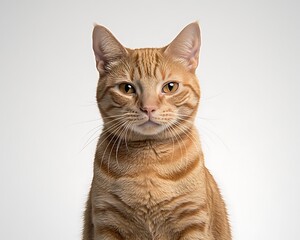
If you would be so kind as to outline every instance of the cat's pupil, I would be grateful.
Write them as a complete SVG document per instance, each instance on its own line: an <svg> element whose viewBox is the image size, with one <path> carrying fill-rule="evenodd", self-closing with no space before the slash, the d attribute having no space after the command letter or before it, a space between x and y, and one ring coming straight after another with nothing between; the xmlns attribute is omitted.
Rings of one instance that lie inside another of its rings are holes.
<svg viewBox="0 0 300 240"><path fill-rule="evenodd" d="M171 92L174 86L174 83L170 83L169 82L168 87Z"/></svg>
<svg viewBox="0 0 300 240"><path fill-rule="evenodd" d="M126 84L125 87L125 91L128 92L131 90L132 90L132 86L128 84Z"/></svg>

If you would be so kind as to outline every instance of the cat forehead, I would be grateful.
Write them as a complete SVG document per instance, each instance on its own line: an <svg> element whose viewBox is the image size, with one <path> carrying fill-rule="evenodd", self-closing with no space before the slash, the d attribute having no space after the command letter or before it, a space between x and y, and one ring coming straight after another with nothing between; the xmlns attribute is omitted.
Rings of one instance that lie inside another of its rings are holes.
<svg viewBox="0 0 300 240"><path fill-rule="evenodd" d="M131 62L137 66L141 66L145 68L145 69L152 66L153 65L161 63L164 59L163 53L162 53L161 49L155 48L143 48L141 49L135 49L131 51L130 58Z"/></svg>
<svg viewBox="0 0 300 240"><path fill-rule="evenodd" d="M155 57L155 56L160 57L163 55L163 51L162 48L138 48L136 49L130 49L131 56L134 57L142 58Z"/></svg>
<svg viewBox="0 0 300 240"><path fill-rule="evenodd" d="M166 60L164 55L163 54L163 50L158 48L141 48L143 49L138 49L130 50L128 59L131 78L132 79L140 79L153 78L164 79L166 70L165 68L165 64L164 64Z"/></svg>

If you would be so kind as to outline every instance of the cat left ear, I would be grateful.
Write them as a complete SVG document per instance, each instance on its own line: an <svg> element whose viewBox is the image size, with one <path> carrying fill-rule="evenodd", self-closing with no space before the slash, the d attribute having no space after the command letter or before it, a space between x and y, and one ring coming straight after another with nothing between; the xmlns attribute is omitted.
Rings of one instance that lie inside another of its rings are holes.
<svg viewBox="0 0 300 240"><path fill-rule="evenodd" d="M198 65L199 59L199 55L201 43L200 30L199 25L196 21L186 26L177 36L167 47L164 53L172 58L176 61L178 61L188 68L188 70L194 73Z"/></svg>
<svg viewBox="0 0 300 240"><path fill-rule="evenodd" d="M108 72L114 64L115 64L122 58L127 55L127 50L119 42L108 29L100 25L95 25L93 32L93 48L96 60L96 66L100 74L100 76Z"/></svg>

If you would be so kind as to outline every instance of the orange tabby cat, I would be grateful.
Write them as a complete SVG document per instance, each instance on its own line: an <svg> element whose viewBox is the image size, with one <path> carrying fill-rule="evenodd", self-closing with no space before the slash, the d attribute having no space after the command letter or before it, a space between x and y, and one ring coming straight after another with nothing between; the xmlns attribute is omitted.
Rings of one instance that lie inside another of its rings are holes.
<svg viewBox="0 0 300 240"><path fill-rule="evenodd" d="M130 49L123 47L107 29L99 25L95 26L93 33L93 47L96 58L96 65L100 75L97 91L97 101L104 123L104 127L97 146L94 164L94 175L85 213L83 240L114 240L118 239L129 240L227 240L232 239L225 206L215 181L204 165L204 160L198 135L193 124L200 98L199 82L195 75L195 70L198 64L200 44L200 30L197 23L192 23L183 29L180 33L168 46L161 48Z"/></svg>

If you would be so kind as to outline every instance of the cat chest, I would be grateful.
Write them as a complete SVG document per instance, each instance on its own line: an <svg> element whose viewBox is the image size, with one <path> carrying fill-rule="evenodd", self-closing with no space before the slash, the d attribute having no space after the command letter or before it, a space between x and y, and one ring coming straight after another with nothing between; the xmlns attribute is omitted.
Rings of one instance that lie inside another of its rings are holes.
<svg viewBox="0 0 300 240"><path fill-rule="evenodd" d="M119 197L128 205L134 208L145 209L143 210L149 212L157 210L158 211L164 207L164 203L172 199L179 197L187 198L187 199L193 195L197 198L204 198L205 194L205 187L203 179L203 170L196 160L195 162L183 166L179 166L180 171L169 171L170 168L160 168L146 167L142 169L131 171L126 171L120 174L115 174L110 169L110 175L100 169L96 174L97 184L100 188L105 189L104 192L109 192Z"/></svg>
<svg viewBox="0 0 300 240"><path fill-rule="evenodd" d="M94 198L94 209L95 217L99 222L103 222L111 221L112 224L122 228L127 235L141 231L139 234L148 234L143 239L164 239L163 235L169 231L173 231L176 225L180 223L182 220L190 222L206 222L206 217L205 196L201 189L201 184L187 179L176 182L158 178L151 172L146 175L133 176L120 178L108 184L109 188L104 191L99 191Z"/></svg>
<svg viewBox="0 0 300 240"><path fill-rule="evenodd" d="M187 202L191 203L194 202L197 204L205 201L205 193L204 193L200 182L189 181L186 179L179 182L174 182L158 178L150 174L149 175L137 177L130 179L123 179L114 183L114 185L111 189L121 202L130 208L135 210L135 212L151 225L151 221L158 222L164 220L174 213L174 208L179 205L185 206Z"/></svg>

